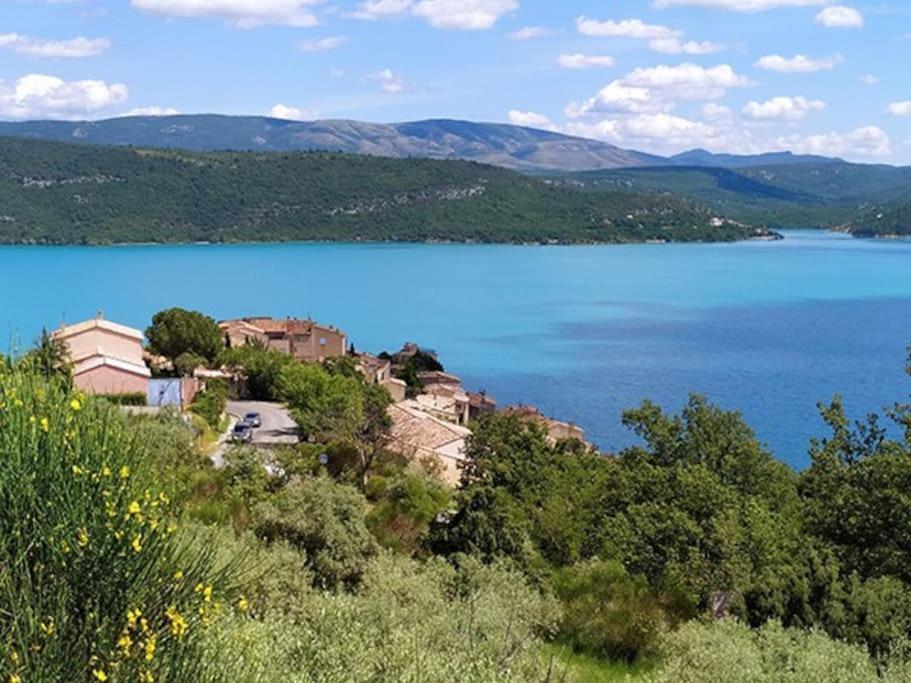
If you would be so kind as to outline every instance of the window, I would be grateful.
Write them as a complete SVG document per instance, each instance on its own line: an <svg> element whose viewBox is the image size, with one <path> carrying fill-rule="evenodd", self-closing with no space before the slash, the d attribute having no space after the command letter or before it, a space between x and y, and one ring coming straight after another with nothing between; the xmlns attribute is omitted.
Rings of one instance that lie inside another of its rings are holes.
<svg viewBox="0 0 911 683"><path fill-rule="evenodd" d="M327 346L327 338L323 337L320 337L319 342L320 346Z"/></svg>

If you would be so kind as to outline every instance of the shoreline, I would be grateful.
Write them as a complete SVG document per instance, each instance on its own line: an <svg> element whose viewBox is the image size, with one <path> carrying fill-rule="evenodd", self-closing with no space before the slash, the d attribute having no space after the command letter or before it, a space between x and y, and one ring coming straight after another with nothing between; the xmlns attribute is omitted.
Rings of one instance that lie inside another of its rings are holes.
<svg viewBox="0 0 911 683"><path fill-rule="evenodd" d="M720 245L750 242L764 242L785 240L786 236L778 230L771 230L764 233L738 239L722 240L662 240L650 239L633 241L629 240L607 241L537 241L531 242L509 241L447 240L266 240L212 242L214 241L134 242L117 242L93 244L75 243L0 242L0 248L15 247L56 248L90 248L166 247L247 246L309 245L408 246L478 246L501 247L566 247L688 245Z"/></svg>

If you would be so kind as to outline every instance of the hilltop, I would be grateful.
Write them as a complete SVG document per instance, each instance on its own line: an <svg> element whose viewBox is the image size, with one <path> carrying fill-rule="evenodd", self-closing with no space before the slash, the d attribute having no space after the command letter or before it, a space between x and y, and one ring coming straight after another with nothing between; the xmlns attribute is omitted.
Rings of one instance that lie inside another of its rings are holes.
<svg viewBox="0 0 911 683"><path fill-rule="evenodd" d="M692 200L660 194L645 195L613 190L591 193L476 162L385 158L321 152L193 152L66 144L18 138L0 138L0 243L80 244L207 241L214 242L315 240L524 242L573 243L662 241L726 241L748 238L755 233L749 226L720 220L712 210Z"/></svg>
<svg viewBox="0 0 911 683"><path fill-rule="evenodd" d="M54 121L0 122L0 135L69 142L183 149L199 151L235 150L242 151L291 151L316 150L400 158L412 157L472 160L525 171L583 170L650 165L664 162L661 157L623 149L607 143L536 129L505 124L479 123L444 119L392 124L381 124L342 120L303 122L256 116L175 115L156 117L128 117L82 122Z"/></svg>

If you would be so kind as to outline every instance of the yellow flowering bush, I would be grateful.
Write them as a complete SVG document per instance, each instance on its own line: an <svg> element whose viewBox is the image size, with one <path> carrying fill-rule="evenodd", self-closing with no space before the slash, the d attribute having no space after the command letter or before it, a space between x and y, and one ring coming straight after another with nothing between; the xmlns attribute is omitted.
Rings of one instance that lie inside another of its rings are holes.
<svg viewBox="0 0 911 683"><path fill-rule="evenodd" d="M155 478L147 469L147 451L156 445L141 442L117 408L25 372L0 373L0 532L0 681L207 681L199 653L200 633L219 616L223 604L236 603L237 596L225 592L225 572L214 572L208 552L179 539L168 496L154 485Z"/></svg>

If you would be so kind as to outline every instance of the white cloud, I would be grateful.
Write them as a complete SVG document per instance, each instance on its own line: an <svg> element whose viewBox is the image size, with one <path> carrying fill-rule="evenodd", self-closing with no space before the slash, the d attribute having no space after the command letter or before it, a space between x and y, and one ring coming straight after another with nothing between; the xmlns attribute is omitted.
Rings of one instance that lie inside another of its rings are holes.
<svg viewBox="0 0 911 683"><path fill-rule="evenodd" d="M579 33L586 36L603 37L624 37L640 39L662 39L678 37L681 33L664 26L647 24L638 19L599 21L581 16L576 19L576 26Z"/></svg>
<svg viewBox="0 0 911 683"><path fill-rule="evenodd" d="M654 51L669 54L679 54L702 55L715 53L724 50L725 46L708 41L688 41L684 42L679 38L673 37L671 38L662 38L654 39L649 42L649 47Z"/></svg>
<svg viewBox="0 0 911 683"><path fill-rule="evenodd" d="M743 109L743 113L749 118L755 120L773 120L796 121L802 120L811 112L817 112L825 109L825 102L818 100L809 100L801 96L794 97L778 96L761 103L754 101L749 102Z"/></svg>
<svg viewBox="0 0 911 683"><path fill-rule="evenodd" d="M366 80L379 83L380 89L384 92L390 94L394 94L402 92L405 88L405 81L400 75L387 68L365 76Z"/></svg>
<svg viewBox="0 0 911 683"><path fill-rule="evenodd" d="M644 87L634 87L627 85L622 79L613 81L608 85L600 90L595 96L581 103L572 103L566 107L566 115L570 118L579 118L592 115L626 113L651 113L663 111L668 111L673 108L673 103L663 99L660 94Z"/></svg>
<svg viewBox="0 0 911 683"><path fill-rule="evenodd" d="M332 36L319 39L300 41L296 44L297 49L303 52L319 52L332 50L342 46L348 42L348 38L343 36Z"/></svg>
<svg viewBox="0 0 911 683"><path fill-rule="evenodd" d="M521 126L556 131L557 127L550 118L545 115L530 111L510 110L508 113L508 119L511 124Z"/></svg>
<svg viewBox="0 0 911 683"><path fill-rule="evenodd" d="M519 41L524 41L548 36L558 32L556 31L545 27L535 26L527 26L507 34L507 37L512 40Z"/></svg>
<svg viewBox="0 0 911 683"><path fill-rule="evenodd" d="M900 101L896 102L890 103L888 107L888 112L895 116L911 116L911 101Z"/></svg>
<svg viewBox="0 0 911 683"><path fill-rule="evenodd" d="M123 102L128 98L128 88L123 84L111 84L98 80L65 81L57 77L40 74L28 74L11 83L0 80L0 115L16 118L34 118L38 117L61 118L74 118L95 112Z"/></svg>
<svg viewBox="0 0 911 683"><path fill-rule="evenodd" d="M751 84L747 78L735 72L731 65L723 64L708 68L690 63L685 63L674 66L660 65L652 67L639 67L623 78L626 84L636 87L643 87L662 91L665 95L674 99L696 100L701 99L717 99L723 96L727 88L743 87Z"/></svg>
<svg viewBox="0 0 911 683"><path fill-rule="evenodd" d="M401 18L407 16L417 16L436 28L462 30L486 30L492 28L502 16L519 8L519 0L367 0L358 5L357 10L347 16L355 18L369 20Z"/></svg>
<svg viewBox="0 0 911 683"><path fill-rule="evenodd" d="M269 110L268 115L274 118L296 121L310 121L319 118L319 112L312 110L303 110L299 108L278 103Z"/></svg>
<svg viewBox="0 0 911 683"><path fill-rule="evenodd" d="M657 8L661 9L678 6L688 6L731 11L752 13L787 7L798 7L819 6L828 4L829 0L654 0L653 5Z"/></svg>
<svg viewBox="0 0 911 683"><path fill-rule="evenodd" d="M615 61L613 57L604 55L587 55L586 54L563 54L558 57L557 62L561 67L572 69L582 69L596 67L611 67L615 65Z"/></svg>
<svg viewBox="0 0 911 683"><path fill-rule="evenodd" d="M687 63L674 66L663 65L637 68L622 78L615 80L602 89L593 97L581 103L571 103L566 109L566 115L572 119L603 114L642 114L667 113L674 109L677 100L702 100L721 99L729 88L749 86L749 80L736 72L730 65L724 64L709 68Z"/></svg>
<svg viewBox="0 0 911 683"><path fill-rule="evenodd" d="M218 18L227 21L240 28L253 28L265 25L286 25L298 27L311 27L318 24L318 20L309 7L318 4L319 0L131 0L131 5L136 9L164 15L189 18L194 17Z"/></svg>
<svg viewBox="0 0 911 683"><path fill-rule="evenodd" d="M762 57L755 63L756 67L768 70L785 73L808 73L832 69L842 61L841 55L837 55L827 58L815 59L799 53L790 59L776 54Z"/></svg>
<svg viewBox="0 0 911 683"><path fill-rule="evenodd" d="M702 106L702 115L706 120L713 121L726 122L732 120L733 116L731 109L726 106L718 104L714 102L709 102Z"/></svg>
<svg viewBox="0 0 911 683"><path fill-rule="evenodd" d="M676 151L697 146L701 147L708 146L718 137L718 131L712 126L704 123L665 113L641 114L629 118L614 120L603 120L591 124L572 121L567 127L567 132L579 136L605 140L611 142L653 150Z"/></svg>
<svg viewBox="0 0 911 683"><path fill-rule="evenodd" d="M92 39L80 36L69 40L51 40L36 38L14 33L7 34L0 34L0 47L18 53L32 56L54 58L79 58L99 55L105 52L110 46L110 40L103 38Z"/></svg>
<svg viewBox="0 0 911 683"><path fill-rule="evenodd" d="M863 74L859 79L861 83L872 86L877 84L881 81L878 77L873 74Z"/></svg>
<svg viewBox="0 0 911 683"><path fill-rule="evenodd" d="M121 117L141 116L145 117L162 116L169 116L179 114L179 110L169 107L152 106L148 107L142 107L134 108L120 115Z"/></svg>
<svg viewBox="0 0 911 683"><path fill-rule="evenodd" d="M806 136L795 135L779 138L777 143L781 148L790 149L795 152L800 153L836 156L882 157L891 154L891 142L889 137L881 128L872 125L859 128L847 134L833 132L822 134Z"/></svg>
<svg viewBox="0 0 911 683"><path fill-rule="evenodd" d="M816 23L829 28L862 28L864 25L864 18L861 12L851 7L845 6L837 5L828 7L818 13L816 17Z"/></svg>
<svg viewBox="0 0 911 683"><path fill-rule="evenodd" d="M380 19L400 17L408 14L412 8L414 3L413 0L367 0L359 4L357 10L349 14L350 17L365 20L376 20Z"/></svg>

